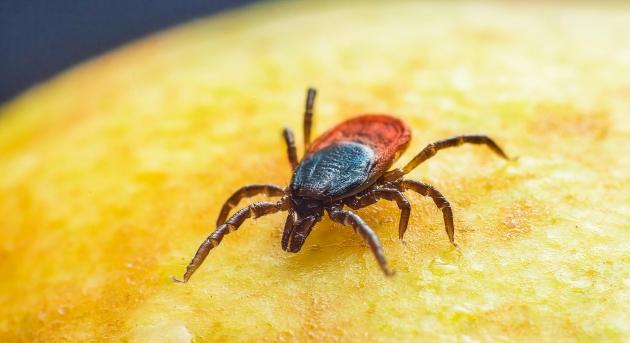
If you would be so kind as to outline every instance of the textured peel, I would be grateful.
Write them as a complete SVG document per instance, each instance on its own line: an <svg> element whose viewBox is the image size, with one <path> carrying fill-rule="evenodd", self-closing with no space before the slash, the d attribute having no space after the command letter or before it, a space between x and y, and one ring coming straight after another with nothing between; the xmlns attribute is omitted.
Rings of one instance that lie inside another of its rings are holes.
<svg viewBox="0 0 630 343"><path fill-rule="evenodd" d="M76 68L28 92L0 109L0 341L295 341L424 340L461 341L622 341L630 336L630 154L630 7L622 5L420 3L333 3L298 2L266 4L183 26L140 41ZM279 248L284 215L278 214L246 223L215 249L187 285L174 284L168 276L180 276L198 245L209 232L223 201L241 184L270 182L285 186L291 176L280 134L283 126L300 128L304 90L309 85L317 86L316 132L358 113L394 113L413 128L413 138L402 164L427 143L452 134L478 132L490 135L519 160L507 163L483 148L464 147L443 152L409 175L437 186L453 204L459 250L448 243L441 216L431 201L411 194L412 216L404 245L397 238L398 212L394 204L383 202L358 212L379 234L396 277L384 278L369 250L351 230L324 220L316 228L299 254L287 254Z"/></svg>

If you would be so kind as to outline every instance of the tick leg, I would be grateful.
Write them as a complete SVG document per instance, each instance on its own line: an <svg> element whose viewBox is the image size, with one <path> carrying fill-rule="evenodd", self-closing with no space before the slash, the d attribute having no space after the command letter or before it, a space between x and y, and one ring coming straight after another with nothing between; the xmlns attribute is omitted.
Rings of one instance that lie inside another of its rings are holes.
<svg viewBox="0 0 630 343"><path fill-rule="evenodd" d="M383 178L388 181L397 179L410 172L419 165L436 154L439 151L446 148L459 146L465 143L476 144L482 144L487 146L498 155L505 159L510 159L504 152L492 139L485 135L460 135L433 142L428 145L408 163L401 169L396 169L386 173Z"/></svg>
<svg viewBox="0 0 630 343"><path fill-rule="evenodd" d="M351 198L345 202L351 209L359 209L370 205L376 203L379 199L383 199L391 201L395 201L401 213L398 227L399 231L399 239L403 240L404 233L406 232L410 215L411 208L409 203L401 191L395 189L385 188L378 188L369 191L363 194L353 198Z"/></svg>
<svg viewBox="0 0 630 343"><path fill-rule="evenodd" d="M382 270L386 276L390 276L394 275L394 272L389 270L380 241L372 229L359 216L352 212L333 207L328 210L329 215L332 220L352 227L364 240L370 247Z"/></svg>
<svg viewBox="0 0 630 343"><path fill-rule="evenodd" d="M294 171L298 163L297 154L294 137L293 133L289 128L285 128L283 131L283 135L285 142L287 146L287 152L288 158L292 168Z"/></svg>
<svg viewBox="0 0 630 343"><path fill-rule="evenodd" d="M184 283L188 281L193 274L204 261L211 249L219 245L225 235L238 229L243 223L247 219L252 217L255 218L274 213L288 208L288 199L286 197L275 203L263 202L255 203L239 210L224 223L217 227L215 231L210 235L206 239L199 247L195 255L188 265L185 273L182 279L171 278L176 282Z"/></svg>
<svg viewBox="0 0 630 343"><path fill-rule="evenodd" d="M233 207L237 206L242 198L251 197L256 195L263 194L267 196L281 196L285 195L285 191L278 186L271 184L255 184L251 185L248 185L241 188L234 193L228 199L224 204L217 219L216 224L218 226L224 223L228 216L230 211Z"/></svg>
<svg viewBox="0 0 630 343"><path fill-rule="evenodd" d="M303 121L303 126L304 146L306 152L310 144L311 138L311 134L313 111L314 101L316 94L316 90L311 87L307 89L307 94L305 104L305 109Z"/></svg>
<svg viewBox="0 0 630 343"><path fill-rule="evenodd" d="M451 206L447 199L437 190L432 186L422 182L411 180L402 180L400 187L404 190L411 190L425 196L431 197L435 204L442 212L446 231L450 241L454 245L456 245L454 241L454 230L453 215Z"/></svg>
<svg viewBox="0 0 630 343"><path fill-rule="evenodd" d="M392 201L395 201L401 212L400 216L399 225L399 239L402 240L405 232L406 232L410 215L411 207L408 201L405 197L400 191L392 189L380 189L375 191L380 199L381 198Z"/></svg>

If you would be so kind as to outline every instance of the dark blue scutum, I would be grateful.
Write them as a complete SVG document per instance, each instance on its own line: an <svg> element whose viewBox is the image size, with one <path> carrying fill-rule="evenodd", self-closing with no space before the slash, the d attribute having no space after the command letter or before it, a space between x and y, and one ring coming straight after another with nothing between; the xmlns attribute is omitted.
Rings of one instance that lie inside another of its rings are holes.
<svg viewBox="0 0 630 343"><path fill-rule="evenodd" d="M355 142L345 142L331 145L313 154L298 165L291 181L291 190L293 195L324 200L335 200L362 190L365 183L368 179L375 162L374 151L369 147Z"/></svg>

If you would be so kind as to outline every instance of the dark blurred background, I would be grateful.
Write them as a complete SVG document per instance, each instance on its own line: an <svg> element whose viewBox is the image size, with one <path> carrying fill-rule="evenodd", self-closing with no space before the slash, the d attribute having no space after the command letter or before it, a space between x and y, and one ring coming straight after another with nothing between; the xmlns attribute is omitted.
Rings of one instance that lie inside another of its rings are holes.
<svg viewBox="0 0 630 343"><path fill-rule="evenodd" d="M149 0L0 0L0 105L27 88L77 63L107 51L119 45L153 32L194 18L208 15L256 2L255 0L187 0L183 1Z"/></svg>

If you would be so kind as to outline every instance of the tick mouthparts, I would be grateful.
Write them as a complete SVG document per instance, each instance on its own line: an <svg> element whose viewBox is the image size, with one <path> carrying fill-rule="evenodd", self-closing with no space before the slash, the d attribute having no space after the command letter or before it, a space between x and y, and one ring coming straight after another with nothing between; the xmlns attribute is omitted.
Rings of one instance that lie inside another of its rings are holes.
<svg viewBox="0 0 630 343"><path fill-rule="evenodd" d="M292 226L290 231L287 235L286 245L283 239L283 250L294 253L300 251L306 239L309 235L316 221L316 217L311 216L304 218L300 219Z"/></svg>
<svg viewBox="0 0 630 343"><path fill-rule="evenodd" d="M289 211L285 224L284 228L281 242L281 246L284 251L288 251L288 247L291 236L294 229L294 224L296 220L296 214L293 210L289 210Z"/></svg>

